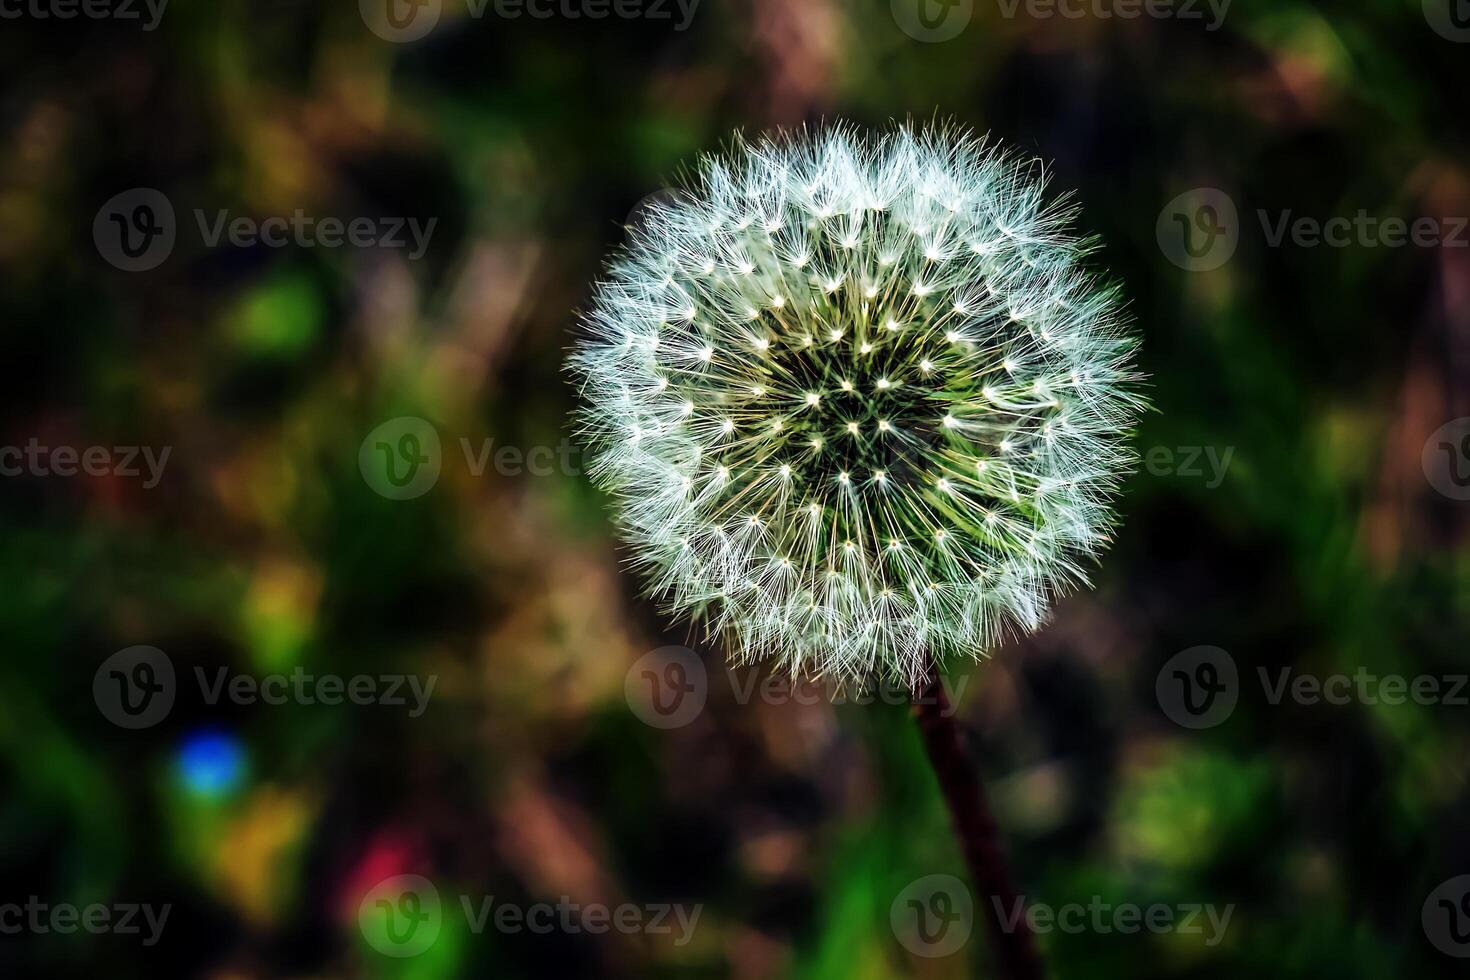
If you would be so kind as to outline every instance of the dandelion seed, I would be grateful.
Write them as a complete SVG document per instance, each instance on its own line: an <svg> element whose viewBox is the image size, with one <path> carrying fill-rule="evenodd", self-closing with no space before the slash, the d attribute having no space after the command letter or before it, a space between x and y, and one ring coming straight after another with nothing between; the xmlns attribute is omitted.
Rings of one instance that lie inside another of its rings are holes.
<svg viewBox="0 0 1470 980"><path fill-rule="evenodd" d="M1142 407L1132 338L1113 293L1083 264L1090 249L1047 202L1030 163L960 133L903 127L875 136L841 127L746 145L700 167L684 200L659 212L599 286L571 361L584 397L581 416L595 482L616 497L623 531L653 590L681 615L706 615L747 660L772 659L782 669L856 680L873 672L912 683L935 658L983 656L1012 628L1033 629L1052 600L1082 582L1086 565L1111 540L1113 495L1135 460L1126 438ZM778 333L731 321L780 310ZM784 200L785 218L752 211L752 201ZM880 568L863 561L865 540L885 552ZM821 403L839 385L840 421ZM776 234L784 227L801 236L798 251ZM850 305L839 291L848 283L861 294ZM1055 393L1064 383L1073 395L1064 408ZM1038 320L1063 315L1066 331ZM731 514L750 530L730 534ZM818 498L792 499L799 486ZM859 438L870 424L882 438Z"/></svg>

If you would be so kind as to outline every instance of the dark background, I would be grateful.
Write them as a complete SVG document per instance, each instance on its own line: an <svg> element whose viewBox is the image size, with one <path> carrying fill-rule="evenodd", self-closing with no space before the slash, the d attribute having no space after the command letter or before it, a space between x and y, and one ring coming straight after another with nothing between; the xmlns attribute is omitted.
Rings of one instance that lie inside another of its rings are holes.
<svg viewBox="0 0 1470 980"><path fill-rule="evenodd" d="M155 30L118 20L0 19L1 445L171 447L162 478L34 472L0 477L0 902L171 904L162 935L0 934L0 971L10 976L953 977L990 974L982 930L949 957L916 956L889 920L899 893L928 874L965 874L905 708L738 698L749 678L641 598L575 452L551 475L471 470L459 446L560 447L574 397L561 366L578 308L637 203L734 131L829 120L953 119L1046 160L1129 298L1156 407L1137 437L1146 461L1120 498L1123 526L1090 591L1061 602L1048 629L950 672L1024 892L1037 904L1234 905L1222 942L1174 933L1050 932L1041 942L1058 978L1421 977L1463 975L1464 963L1431 944L1420 913L1439 884L1470 871L1470 706L1270 700L1258 672L1451 678L1469 671L1467 513L1435 432L1470 411L1470 232L1439 246L1271 244L1279 217L1447 219L1470 214L1469 45L1435 30L1417 0L1235 0L1224 19L1078 17L974 0L956 37L936 43L909 36L907 0L703 0L685 30L680 19L469 16L456 0L421 41L383 41L352 2L173 0ZM704 904L691 942L664 935L471 932L456 908L460 894L513 903ZM206 245L193 211L436 220L428 249ZM435 676L430 706L207 703L193 677L224 667L233 675ZM357 916L363 895L397 874L426 875L446 902L440 938L415 958L381 956ZM631 666L670 643L694 647L708 664L708 705L687 726L646 726L624 695ZM158 189L177 211L177 246L156 269L129 273L107 262L93 220L119 192ZM443 441L438 484L410 501L378 494L358 458L370 432L405 415L429 420ZM147 728L114 725L92 683L110 655L138 644L165 651L179 678L172 711ZM1198 730L1172 721L1155 684L1171 657L1202 644L1222 648L1237 668L1235 711ZM1196 188L1220 190L1236 207L1234 255L1206 271L1181 268L1171 209L1198 219Z"/></svg>

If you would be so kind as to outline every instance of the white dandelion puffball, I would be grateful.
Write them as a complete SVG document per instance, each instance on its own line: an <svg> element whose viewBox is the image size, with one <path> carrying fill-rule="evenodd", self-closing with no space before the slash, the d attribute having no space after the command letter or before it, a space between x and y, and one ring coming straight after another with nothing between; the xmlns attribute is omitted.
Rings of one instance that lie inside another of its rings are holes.
<svg viewBox="0 0 1470 980"><path fill-rule="evenodd" d="M570 363L582 387L581 422L594 482L616 497L620 528L654 592L676 613L705 619L744 662L771 659L794 673L921 682L933 657L986 655L1010 629L1036 629L1055 595L1086 579L1085 565L1108 541L1117 482L1134 464L1126 439L1143 405L1129 334L1114 290L1082 266L1094 246L1070 234L1071 210L1045 201L1039 164L1010 156L963 132L905 127L872 136L840 126L745 143L701 162L682 194L653 205L599 285Z"/></svg>

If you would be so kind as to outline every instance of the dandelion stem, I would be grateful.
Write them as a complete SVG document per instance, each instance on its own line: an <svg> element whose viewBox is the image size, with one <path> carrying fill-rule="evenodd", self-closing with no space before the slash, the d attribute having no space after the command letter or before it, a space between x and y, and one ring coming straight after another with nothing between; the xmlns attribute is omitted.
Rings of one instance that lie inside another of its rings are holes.
<svg viewBox="0 0 1470 980"><path fill-rule="evenodd" d="M929 679L913 709L924 745L942 792L977 891L977 916L987 920L998 964L1007 980L1043 980L1046 974L1003 853L999 832L981 781L968 756L959 725L955 721L937 665L930 660Z"/></svg>

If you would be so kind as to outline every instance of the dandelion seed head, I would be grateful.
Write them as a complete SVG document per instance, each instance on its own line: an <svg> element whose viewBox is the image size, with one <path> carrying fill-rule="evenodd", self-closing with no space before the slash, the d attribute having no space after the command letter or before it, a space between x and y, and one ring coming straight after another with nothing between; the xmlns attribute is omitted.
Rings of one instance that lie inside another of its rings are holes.
<svg viewBox="0 0 1470 980"><path fill-rule="evenodd" d="M904 127L871 136L840 126L746 143L701 162L686 195L652 209L601 282L570 363L584 393L580 420L593 480L615 498L619 525L652 591L677 615L703 618L747 661L771 659L786 669L860 680L877 674L914 684L925 674L929 657L982 657L1010 631L1036 629L1056 596L1081 583L1113 527L1112 497L1134 461L1127 437L1143 405L1130 333L1114 290L1084 264L1092 246L1070 232L1074 213L1048 201L1037 167L962 132Z"/></svg>

